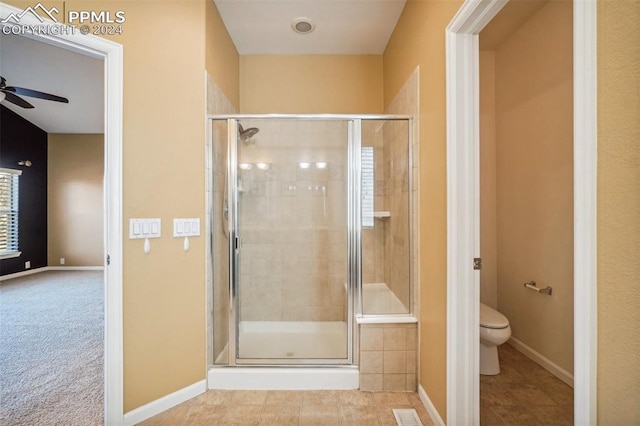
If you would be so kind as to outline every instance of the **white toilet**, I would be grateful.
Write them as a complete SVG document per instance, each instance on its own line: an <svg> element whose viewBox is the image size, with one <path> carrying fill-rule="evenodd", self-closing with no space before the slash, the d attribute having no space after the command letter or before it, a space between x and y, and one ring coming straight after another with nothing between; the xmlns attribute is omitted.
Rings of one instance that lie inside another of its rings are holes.
<svg viewBox="0 0 640 426"><path fill-rule="evenodd" d="M497 346L506 342L511 337L511 330L508 319L501 313L484 304L480 303L480 374L485 375L496 375L500 373L499 359L498 358Z"/></svg>

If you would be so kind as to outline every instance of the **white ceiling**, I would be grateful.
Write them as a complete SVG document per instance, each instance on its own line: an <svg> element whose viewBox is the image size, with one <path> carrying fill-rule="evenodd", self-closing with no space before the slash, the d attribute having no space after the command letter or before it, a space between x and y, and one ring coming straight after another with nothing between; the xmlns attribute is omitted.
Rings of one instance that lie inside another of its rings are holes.
<svg viewBox="0 0 640 426"><path fill-rule="evenodd" d="M2 101L3 105L49 133L104 133L104 79L103 61L20 36L1 34L0 39L0 73L7 81L7 85L27 88L69 98L69 104L49 101L28 97L22 97L33 105L35 109L24 109L6 101Z"/></svg>
<svg viewBox="0 0 640 426"><path fill-rule="evenodd" d="M214 0L240 55L251 54L382 54L395 27L406 0ZM2 104L49 133L104 133L104 86L102 61L20 36L0 34L0 73L7 81L7 85L22 87L66 97L71 101L67 104L25 97L35 108L24 109L6 101ZM315 22L316 27L313 32L303 35L295 33L291 28L292 21L299 17L307 17Z"/></svg>
<svg viewBox="0 0 640 426"><path fill-rule="evenodd" d="M405 0L214 0L230 35L240 55L255 54L382 54L394 29L405 4ZM298 17L307 17L315 22L316 27L313 32L302 35L292 31L291 22Z"/></svg>

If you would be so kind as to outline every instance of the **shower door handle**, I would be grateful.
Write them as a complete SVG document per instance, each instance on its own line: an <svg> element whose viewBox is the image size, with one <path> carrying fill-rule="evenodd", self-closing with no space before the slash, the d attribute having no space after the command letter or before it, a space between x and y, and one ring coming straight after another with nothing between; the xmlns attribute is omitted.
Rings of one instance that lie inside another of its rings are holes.
<svg viewBox="0 0 640 426"><path fill-rule="evenodd" d="M236 236L235 239L235 248L236 254L239 253L241 246L241 241L239 236Z"/></svg>

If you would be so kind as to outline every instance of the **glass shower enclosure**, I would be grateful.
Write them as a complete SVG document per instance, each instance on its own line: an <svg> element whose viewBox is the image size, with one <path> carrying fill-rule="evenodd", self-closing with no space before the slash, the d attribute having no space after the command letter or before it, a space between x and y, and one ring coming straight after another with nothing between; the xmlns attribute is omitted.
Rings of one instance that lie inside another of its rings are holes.
<svg viewBox="0 0 640 426"><path fill-rule="evenodd" d="M210 363L219 366L265 365L351 365L355 362L356 316L383 313L366 310L371 305L363 291L363 273L369 284L393 286L398 300L403 302L394 314L407 314L411 311L409 226L410 198L410 118L397 116L287 115L234 115L210 117L211 164L209 232L211 243L211 309L212 313ZM395 156L389 153L392 138L402 147ZM395 205L398 222L388 221ZM393 234L383 233L386 226L395 226ZM389 199L389 208L382 206Z"/></svg>

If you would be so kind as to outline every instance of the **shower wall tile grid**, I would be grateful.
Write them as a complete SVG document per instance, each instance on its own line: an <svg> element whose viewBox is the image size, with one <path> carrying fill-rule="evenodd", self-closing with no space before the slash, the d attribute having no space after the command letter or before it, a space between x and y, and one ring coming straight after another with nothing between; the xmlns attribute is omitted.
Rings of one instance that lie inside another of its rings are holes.
<svg viewBox="0 0 640 426"><path fill-rule="evenodd" d="M362 233L363 254L362 265L363 283L385 283L401 302L408 307L410 302L410 282L413 277L413 313L419 314L418 298L419 284L419 249L417 243L411 247L410 240L418 241L419 231L418 213L419 196L418 107L418 93L419 69L416 68L387 110L387 114L409 115L414 117L413 129L408 129L403 121L387 121L382 124L374 122L363 122L363 145L373 147L375 160L375 211L389 211L390 219L376 220L373 228L364 227ZM412 185L413 207L409 211L408 194L410 178ZM413 142L409 148L406 143L409 130L413 132ZM409 170L409 152L410 148L414 159L411 170ZM413 272L408 269L409 259L413 259Z"/></svg>
<svg viewBox="0 0 640 426"><path fill-rule="evenodd" d="M275 121L252 119L246 124L261 129L252 142L239 147L239 162L270 164L266 171L255 168L239 170L241 183L239 220L243 231L241 236L243 254L240 259L240 278L243 284L239 295L243 321L345 321L345 286L347 273L346 252L346 150L345 139L347 131L345 122L327 121ZM328 165L324 169L313 167L303 169L299 167L299 162L322 162Z"/></svg>
<svg viewBox="0 0 640 426"><path fill-rule="evenodd" d="M360 328L360 391L415 391L417 386L417 329L416 324L380 324L370 325L362 324Z"/></svg>
<svg viewBox="0 0 640 426"><path fill-rule="evenodd" d="M417 353L418 341L417 324L360 325L360 389L367 391L415 391L417 384ZM412 229L412 238L415 242L419 241L419 129L418 124L419 68L416 68L385 113L408 115L413 116L412 168L413 207L410 216L398 204L398 199L388 195L393 189L397 190L396 197L401 196L407 185L409 176L405 162L408 156L402 148L399 132L396 128L385 128L382 137L375 138L374 148L380 149L383 145L383 139L393 141L383 146L388 150L377 156L381 161L393 154L392 162L386 168L376 163L376 170L382 170L387 179L391 173L391 164L396 167L394 174L402 177L390 183L376 183L376 204L382 209L391 211L391 217L397 217L402 213L411 223L401 221L391 229L390 239L403 238ZM391 264L384 257L384 250L390 250L383 225L370 230L363 231L363 251L372 255L369 260L363 258L363 279L367 282L386 282L403 303L409 295L402 293L400 279L391 280L390 275L408 281L409 277L396 262ZM414 315L419 318L419 291L420 281L419 258L419 245L414 243L412 253L413 261ZM368 281L373 277L376 281ZM396 173L400 170L406 173Z"/></svg>
<svg viewBox="0 0 640 426"><path fill-rule="evenodd" d="M394 114L409 115L413 117L412 140L412 171L409 178L412 178L412 192L413 204L410 219L411 238L414 243L411 255L413 268L412 272L413 284L413 311L415 317L419 317L420 261L419 239L420 231L419 213L420 209L420 174L419 161L420 157L419 146L419 67L416 67L411 75L400 90L385 112L388 114ZM398 234L400 229L406 236L408 231L404 231L404 227L410 224L398 224L395 233ZM404 187L405 183L403 178L402 186ZM405 160L408 156L404 154ZM401 294L396 294L399 298ZM405 277L408 281L409 276Z"/></svg>

